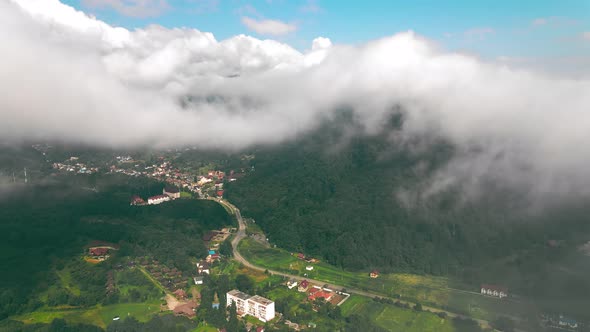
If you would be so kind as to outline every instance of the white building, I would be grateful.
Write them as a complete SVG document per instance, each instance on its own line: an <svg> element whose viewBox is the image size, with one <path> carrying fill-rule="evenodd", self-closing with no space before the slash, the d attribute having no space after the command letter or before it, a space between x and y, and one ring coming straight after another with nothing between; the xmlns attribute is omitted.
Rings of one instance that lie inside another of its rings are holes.
<svg viewBox="0 0 590 332"><path fill-rule="evenodd" d="M229 307L232 303L236 303L237 312L239 316L248 315L255 317L264 322L272 320L275 316L275 306L274 302L270 300L257 295L251 296L238 290L233 290L227 293L227 306Z"/></svg>
<svg viewBox="0 0 590 332"><path fill-rule="evenodd" d="M481 287L480 293L483 295L494 296L494 297L503 298L508 296L508 290L504 287L494 285L483 284Z"/></svg>
<svg viewBox="0 0 590 332"><path fill-rule="evenodd" d="M148 200L148 204L150 205L154 205L162 203L170 200L170 197L165 195L156 195L158 196L149 197Z"/></svg>
<svg viewBox="0 0 590 332"><path fill-rule="evenodd" d="M290 290L291 289L297 286L298 284L296 280L291 280L287 282L287 286Z"/></svg>
<svg viewBox="0 0 590 332"><path fill-rule="evenodd" d="M163 195L165 195L171 198L172 199L176 199L180 198L180 192L177 188L171 187L165 187L163 190Z"/></svg>

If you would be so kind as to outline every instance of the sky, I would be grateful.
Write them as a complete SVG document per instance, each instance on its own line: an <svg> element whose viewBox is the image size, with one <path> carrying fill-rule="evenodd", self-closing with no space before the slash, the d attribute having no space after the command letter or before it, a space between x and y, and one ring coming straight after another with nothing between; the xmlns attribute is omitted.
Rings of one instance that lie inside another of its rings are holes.
<svg viewBox="0 0 590 332"><path fill-rule="evenodd" d="M225 39L238 34L251 34L260 38L271 37L283 41L300 50L307 48L313 39L319 36L330 38L334 43L356 44L404 31L411 30L438 42L450 49L471 52L487 58L504 57L522 58L527 57L551 58L590 55L590 48L578 42L590 28L590 0L483 0L479 1L461 0L421 0L417 1L397 0L356 1L312 0L289 1L285 0L67 0L63 1L110 24L132 29L157 24L170 28L177 27L188 27L211 32L219 39ZM251 23L271 20L289 27L275 26L276 32L259 30Z"/></svg>
<svg viewBox="0 0 590 332"><path fill-rule="evenodd" d="M60 141L115 148L152 147L190 147L236 151L263 145L275 145L307 135L344 108L352 110L356 125L354 135L373 135L383 131L393 111L403 112L404 127L388 134L392 149L405 148L411 151L423 151L430 141L444 140L455 147L454 158L420 186L426 196L461 184L473 196L485 189L486 178L504 186L529 191L532 196L584 194L590 196L590 150L586 149L590 138L590 33L587 5L583 2L501 2L449 2L443 7L421 2L401 5L391 1L381 6L364 2L362 8L321 2L296 4L278 0L254 2L222 1L217 2L157 0L83 0L73 5L57 0L0 0L0 39L3 43L0 72L0 142Z"/></svg>

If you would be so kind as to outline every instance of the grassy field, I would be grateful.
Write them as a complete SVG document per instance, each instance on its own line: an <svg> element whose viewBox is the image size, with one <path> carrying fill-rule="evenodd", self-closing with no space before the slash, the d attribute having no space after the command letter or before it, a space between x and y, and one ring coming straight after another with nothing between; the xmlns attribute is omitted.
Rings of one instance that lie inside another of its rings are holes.
<svg viewBox="0 0 590 332"><path fill-rule="evenodd" d="M96 306L88 308L61 309L45 308L29 313L17 316L11 317L11 319L21 321L27 324L42 323L49 323L56 318L62 318L72 323L82 323L96 325L104 328L110 323L115 316L125 317L129 315L142 322L148 321L154 315L160 311L159 300L154 302L138 303L128 303L103 306Z"/></svg>
<svg viewBox="0 0 590 332"><path fill-rule="evenodd" d="M517 310L523 310L518 303L479 295L475 289L474 292L454 290L449 288L450 282L448 278L408 274L382 274L379 278L373 279L369 277L368 273L346 271L322 262L311 264L296 258L295 256L284 250L275 248L267 248L249 238L240 241L239 247L240 253L254 264L274 270L295 274L302 276L306 275L311 278L348 287L370 291L392 297L399 297L403 299L441 308L483 319L492 319L497 314L509 315ZM304 268L309 265L313 265L314 269L310 272Z"/></svg>
<svg viewBox="0 0 590 332"><path fill-rule="evenodd" d="M182 191L180 193L180 197L183 198L188 199L193 198L193 196L190 192Z"/></svg>
<svg viewBox="0 0 590 332"><path fill-rule="evenodd" d="M381 327L393 332L414 332L451 332L455 331L453 324L450 320L441 318L434 314L426 312L419 312L409 309L399 308L395 306L378 303L369 298L357 296L353 296L341 306L342 312L346 316L354 314L366 316Z"/></svg>
<svg viewBox="0 0 590 332"><path fill-rule="evenodd" d="M210 326L204 325L196 328L193 332L217 332L218 330L217 328Z"/></svg>
<svg viewBox="0 0 590 332"><path fill-rule="evenodd" d="M67 268L62 270L56 271L56 273L58 277L63 288L64 288L74 295L79 296L80 294L80 290L78 286L73 283L70 272Z"/></svg>

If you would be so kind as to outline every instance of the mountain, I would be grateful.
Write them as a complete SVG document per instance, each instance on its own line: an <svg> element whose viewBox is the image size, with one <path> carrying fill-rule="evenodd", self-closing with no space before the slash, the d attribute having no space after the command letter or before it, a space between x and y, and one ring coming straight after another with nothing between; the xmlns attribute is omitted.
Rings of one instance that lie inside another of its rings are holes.
<svg viewBox="0 0 590 332"><path fill-rule="evenodd" d="M394 118L389 127L376 134L350 134L360 132L347 121L323 126L312 135L277 147L257 149L253 163L255 171L248 176L227 185L226 196L241 209L244 216L252 217L265 231L271 242L292 251L303 251L346 269L365 270L376 268L386 272L408 272L458 276L475 285L483 279L482 274L509 284L513 273L521 276L524 264L511 266L515 259L532 263L541 261L545 266L560 258L558 254L551 258L533 253L545 252L548 240L557 239L564 245L552 252L563 250L575 251L575 247L586 239L589 232L587 216L590 210L585 202L570 202L549 208L540 213L529 210L527 197L522 193L507 191L491 182L481 197L470 199L459 186L427 197L415 194L434 173L450 161L456 151L448 142L430 139L419 149L391 140L402 121ZM501 272L493 272L501 264Z"/></svg>

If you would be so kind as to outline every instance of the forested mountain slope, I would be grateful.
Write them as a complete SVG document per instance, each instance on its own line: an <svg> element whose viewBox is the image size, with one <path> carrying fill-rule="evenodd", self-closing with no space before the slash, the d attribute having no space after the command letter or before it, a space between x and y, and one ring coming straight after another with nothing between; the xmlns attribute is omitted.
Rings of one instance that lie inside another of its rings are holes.
<svg viewBox="0 0 590 332"><path fill-rule="evenodd" d="M431 174L450 160L454 149L444 142L430 141L427 148L417 149L401 146L389 138L395 130L395 124L390 128L378 135L348 135L350 127L324 126L313 135L279 147L258 149L254 162L255 172L227 186L227 197L241 208L243 215L253 217L266 232L271 242L294 251L301 250L348 269L363 269L378 268L384 271L406 271L441 275L465 272L466 268L481 266L515 253L545 247L548 239L567 239L574 243L575 234L581 234L588 229L587 214L590 209L578 203L537 213L529 213L525 207L527 201L516 193L505 192L490 185L486 194L476 200L463 200L461 187L423 199L418 199L409 204L400 197L400 193L413 191Z"/></svg>

